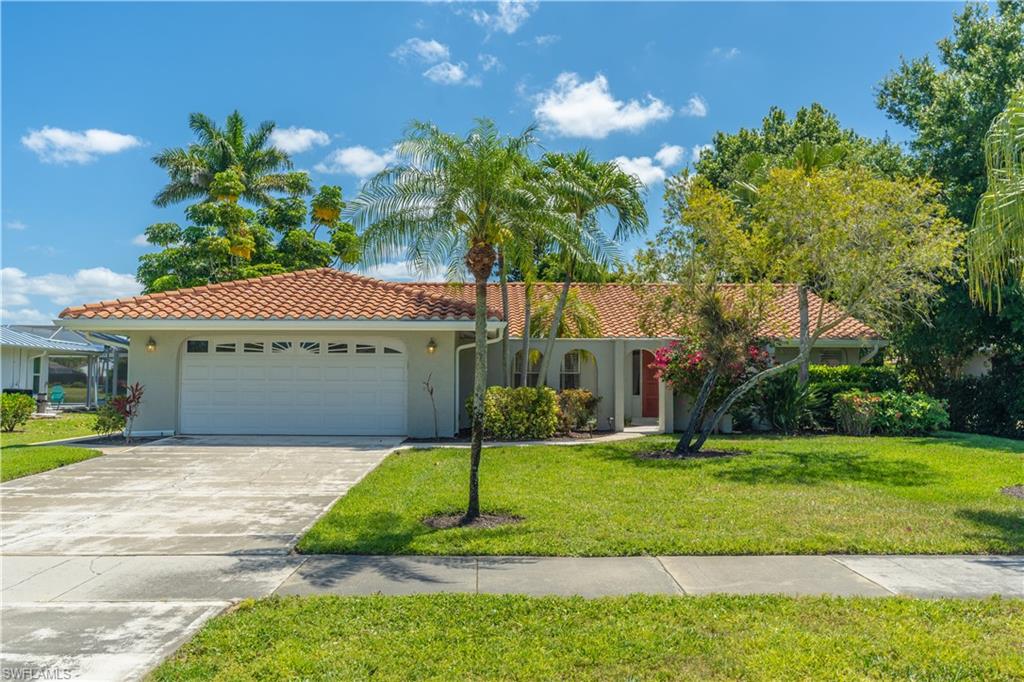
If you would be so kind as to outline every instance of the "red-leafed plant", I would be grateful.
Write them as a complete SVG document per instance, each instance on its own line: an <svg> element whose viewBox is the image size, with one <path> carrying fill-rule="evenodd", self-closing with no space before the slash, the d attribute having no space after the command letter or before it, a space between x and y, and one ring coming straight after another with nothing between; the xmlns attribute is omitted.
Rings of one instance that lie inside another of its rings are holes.
<svg viewBox="0 0 1024 682"><path fill-rule="evenodd" d="M109 403L125 421L125 431L124 431L126 442L131 442L131 437L134 419L137 417L139 409L141 405L144 392L144 388L138 381L128 387L126 395L114 397Z"/></svg>

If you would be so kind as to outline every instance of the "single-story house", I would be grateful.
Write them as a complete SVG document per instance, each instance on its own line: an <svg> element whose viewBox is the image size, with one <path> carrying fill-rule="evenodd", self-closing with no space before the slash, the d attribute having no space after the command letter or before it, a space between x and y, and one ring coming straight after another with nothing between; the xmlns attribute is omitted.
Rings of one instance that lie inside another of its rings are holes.
<svg viewBox="0 0 1024 682"><path fill-rule="evenodd" d="M87 335L58 326L32 325L1 325L0 330L0 374L3 390L30 391L34 396L47 395L58 385L63 389L65 404L93 407L118 391L127 377L127 339L105 334Z"/></svg>
<svg viewBox="0 0 1024 682"><path fill-rule="evenodd" d="M441 436L451 436L467 424L464 406L472 388L474 311L472 286L389 282L324 268L176 290L68 308L61 313L61 323L72 329L121 334L129 338L129 381L144 384L145 395L136 424L137 434L325 434L434 436L435 410ZM599 395L599 427L622 430L627 422L657 424L662 431L673 431L685 424L686 397L676 395L650 370L651 352L669 340L644 336L637 325L637 294L628 284L576 285L580 296L594 305L600 324L600 337L558 339L546 383L553 387L583 387ZM512 284L509 320L503 319L498 285L488 285L489 383L504 383L500 339L507 324L515 349L524 325L521 284ZM870 327L851 319L820 339L814 351L814 362L855 363L869 347L883 342ZM780 287L777 311L796 329L796 295L792 287ZM789 338L775 341L776 355L795 354L796 343ZM433 401L425 388L428 381L433 387ZM826 317L839 312L826 305Z"/></svg>

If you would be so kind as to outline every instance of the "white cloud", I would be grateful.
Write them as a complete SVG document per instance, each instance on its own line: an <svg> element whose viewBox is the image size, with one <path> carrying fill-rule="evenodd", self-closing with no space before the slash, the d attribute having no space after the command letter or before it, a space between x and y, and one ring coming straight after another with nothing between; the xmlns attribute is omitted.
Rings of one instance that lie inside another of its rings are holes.
<svg viewBox="0 0 1024 682"><path fill-rule="evenodd" d="M625 172L636 176L644 185L649 185L664 181L666 176L666 170L655 163L651 157L643 156L631 158L623 156L619 156L612 160L617 166Z"/></svg>
<svg viewBox="0 0 1024 682"><path fill-rule="evenodd" d="M712 144L703 144L701 145L697 145L692 148L692 153L691 160L696 163L700 158L702 153L706 150L710 151L714 148Z"/></svg>
<svg viewBox="0 0 1024 682"><path fill-rule="evenodd" d="M99 129L90 129L80 132L45 126L39 130L30 130L28 134L22 137L21 141L24 146L37 154L41 161L48 163L58 163L62 164L73 163L85 164L95 160L98 155L113 154L142 145L142 140L135 136Z"/></svg>
<svg viewBox="0 0 1024 682"><path fill-rule="evenodd" d="M434 63L449 59L450 53L448 46L435 40L423 40L419 38L410 38L392 51L391 56L403 62L412 57L426 63Z"/></svg>
<svg viewBox="0 0 1024 682"><path fill-rule="evenodd" d="M345 173L362 178L367 178L379 172L385 168L397 158L396 151L392 149L380 154L366 146L358 145L332 151L322 162L317 164L314 168L317 172L330 174L339 173Z"/></svg>
<svg viewBox="0 0 1024 682"><path fill-rule="evenodd" d="M543 48L555 44L561 40L561 36L556 34L545 34L543 35L536 36L530 40L525 41L518 43L522 46L529 46L531 45Z"/></svg>
<svg viewBox="0 0 1024 682"><path fill-rule="evenodd" d="M22 221L18 220L10 220L4 223L5 228L18 231L22 231L27 229L28 225Z"/></svg>
<svg viewBox="0 0 1024 682"><path fill-rule="evenodd" d="M503 67L502 62L495 56L491 54L482 53L478 55L478 60L483 71L487 72L493 69L501 71Z"/></svg>
<svg viewBox="0 0 1024 682"><path fill-rule="evenodd" d="M592 81L583 82L577 73L564 72L558 76L553 87L538 96L534 114L544 128L561 135L602 139L612 132L623 130L638 131L653 122L670 118L673 112L672 108L659 99L648 94L644 102L635 99L625 102L613 98L606 77L598 73Z"/></svg>
<svg viewBox="0 0 1024 682"><path fill-rule="evenodd" d="M699 95L695 93L688 101L685 107L680 110L683 115L695 117L706 117L708 110L707 102Z"/></svg>
<svg viewBox="0 0 1024 682"><path fill-rule="evenodd" d="M394 262L384 263L363 269L362 274L379 279L394 281L436 281L444 279L445 274L444 270L434 270L421 274L410 261L403 260Z"/></svg>
<svg viewBox="0 0 1024 682"><path fill-rule="evenodd" d="M714 47L711 51L712 56L725 60L730 60L739 56L742 52L736 47L731 47L727 48L721 47Z"/></svg>
<svg viewBox="0 0 1024 682"><path fill-rule="evenodd" d="M133 238L131 243L136 246L150 246L150 243L147 238L145 234L138 234Z"/></svg>
<svg viewBox="0 0 1024 682"><path fill-rule="evenodd" d="M288 154L294 154L304 152L310 149L315 145L323 146L330 142L330 136L325 132L307 128L294 127L275 129L270 138L271 144L279 150Z"/></svg>
<svg viewBox="0 0 1024 682"><path fill-rule="evenodd" d="M4 324L43 325L50 325L57 316L53 313L44 313L38 309L26 307L15 309L11 309L4 307L0 307L0 321Z"/></svg>
<svg viewBox="0 0 1024 682"><path fill-rule="evenodd" d="M666 145L661 147L655 155L655 159L659 165L666 168L677 165L685 157L686 151L684 147L677 145Z"/></svg>
<svg viewBox="0 0 1024 682"><path fill-rule="evenodd" d="M37 276L29 276L19 268L5 267L0 270L0 281L2 281L4 305L20 305L16 303L8 303L9 300L24 300L28 295L44 296L54 303L61 305L89 302L136 295L140 293L142 288L133 275L116 273L105 267L81 269L71 275L53 273Z"/></svg>
<svg viewBox="0 0 1024 682"><path fill-rule="evenodd" d="M466 65L463 61L456 64L446 61L435 65L424 71L423 76L435 83L443 85L479 85L480 81L476 78L470 78L466 70Z"/></svg>
<svg viewBox="0 0 1024 682"><path fill-rule="evenodd" d="M468 13L475 23L487 29L488 33L501 32L508 34L513 34L522 26L539 4L534 0L498 0L497 7L497 12L493 13L482 10L472 10Z"/></svg>

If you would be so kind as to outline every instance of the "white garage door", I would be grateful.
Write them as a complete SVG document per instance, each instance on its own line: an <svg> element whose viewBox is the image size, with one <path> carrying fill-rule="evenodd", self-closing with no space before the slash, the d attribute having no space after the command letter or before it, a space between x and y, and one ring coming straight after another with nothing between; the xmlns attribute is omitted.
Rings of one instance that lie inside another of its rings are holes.
<svg viewBox="0 0 1024 682"><path fill-rule="evenodd" d="M180 392L181 433L190 434L395 435L405 435L407 419L407 356L401 343L386 340L330 338L279 338L269 339L231 338L196 338L187 341L183 352Z"/></svg>

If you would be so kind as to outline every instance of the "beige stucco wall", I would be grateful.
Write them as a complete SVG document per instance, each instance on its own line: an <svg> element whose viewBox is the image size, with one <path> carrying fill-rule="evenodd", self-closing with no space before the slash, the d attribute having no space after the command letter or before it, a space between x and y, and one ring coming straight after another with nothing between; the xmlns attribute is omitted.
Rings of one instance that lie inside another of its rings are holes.
<svg viewBox="0 0 1024 682"><path fill-rule="evenodd" d="M255 340L262 339L269 341L284 336L315 340L336 340L368 338L395 338L405 344L408 360L408 435L416 437L430 437L434 435L432 403L422 384L429 375L434 386L440 436L451 436L454 430L454 371L455 333L451 331L427 331L365 332L346 331L332 334L313 332L275 334L238 332L237 336ZM140 382L145 388L144 398L134 428L137 433L175 433L178 429L178 397L179 371L185 339L196 339L230 337L231 333L221 332L202 334L175 331L127 333L130 339L129 360L129 383ZM425 349L431 337L437 342L437 351L431 355ZM156 350L148 353L144 347L151 337L156 343Z"/></svg>

